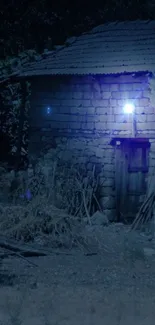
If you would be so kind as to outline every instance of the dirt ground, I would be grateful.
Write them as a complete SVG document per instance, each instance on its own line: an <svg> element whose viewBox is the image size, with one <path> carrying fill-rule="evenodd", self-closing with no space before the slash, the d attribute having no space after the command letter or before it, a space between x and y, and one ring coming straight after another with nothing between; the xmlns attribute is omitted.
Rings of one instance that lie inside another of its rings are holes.
<svg viewBox="0 0 155 325"><path fill-rule="evenodd" d="M55 252L47 257L28 258L38 266L34 266L19 258L10 258L3 260L0 272L0 325L93 325L131 325L132 323L136 325L155 325L155 255L150 256L144 252L144 248L151 248L155 249L155 241L148 241L148 237L141 234L128 232L128 227L123 225L117 225L113 224L107 227L101 228L97 236L99 240L99 247L94 240L91 249L94 255L86 255L79 249L73 249L70 251L59 250L58 256Z"/></svg>

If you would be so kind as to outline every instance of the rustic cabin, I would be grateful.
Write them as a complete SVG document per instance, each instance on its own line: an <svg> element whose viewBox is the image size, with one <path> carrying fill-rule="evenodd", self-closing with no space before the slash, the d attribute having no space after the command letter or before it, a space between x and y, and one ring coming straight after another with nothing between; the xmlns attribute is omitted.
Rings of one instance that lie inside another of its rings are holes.
<svg viewBox="0 0 155 325"><path fill-rule="evenodd" d="M34 154L38 156L43 149L47 151L53 149L64 160L85 165L89 171L96 166L100 179L104 181L100 196L100 203L110 219L120 220L127 218L134 217L145 195L149 178L152 174L155 166L155 91L154 73L155 69L155 21L139 21L130 21L106 23L94 28L89 32L67 40L64 46L58 47L55 51L48 54L40 61L25 66L20 76L24 80L30 80L32 89L30 117L30 138L29 155Z"/></svg>

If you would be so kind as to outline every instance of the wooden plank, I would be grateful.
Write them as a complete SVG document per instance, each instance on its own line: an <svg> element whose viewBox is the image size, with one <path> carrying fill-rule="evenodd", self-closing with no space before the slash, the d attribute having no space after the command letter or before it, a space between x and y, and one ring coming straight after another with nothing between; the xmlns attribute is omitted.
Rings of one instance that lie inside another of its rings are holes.
<svg viewBox="0 0 155 325"><path fill-rule="evenodd" d="M123 143L122 147L121 158L122 161L121 166L121 175L120 173L121 181L121 194L120 208L122 216L125 216L128 210L128 204L129 200L127 191L128 177L128 144L124 143Z"/></svg>
<svg viewBox="0 0 155 325"><path fill-rule="evenodd" d="M120 178L121 172L121 149L120 144L117 144L116 142L115 151L115 189L116 205L116 216L118 223L120 220L120 205L121 189L121 176Z"/></svg>

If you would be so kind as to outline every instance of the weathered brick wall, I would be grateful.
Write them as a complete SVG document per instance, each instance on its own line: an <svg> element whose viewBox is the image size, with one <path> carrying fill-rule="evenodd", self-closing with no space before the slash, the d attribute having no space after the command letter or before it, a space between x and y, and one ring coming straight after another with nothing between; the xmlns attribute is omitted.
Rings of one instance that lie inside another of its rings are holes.
<svg viewBox="0 0 155 325"><path fill-rule="evenodd" d="M115 214L115 200L114 177L115 177L114 170L114 149L109 143L109 139L105 138L95 137L92 139L81 137L76 138L58 137L56 140L56 149L50 149L44 157L44 163L47 169L51 161L56 157L60 159L60 161L68 162L75 165L78 169L78 166L86 168L86 170L92 172L94 165L96 172L99 177L100 193L98 198L101 206L106 212L107 216L111 219Z"/></svg>
<svg viewBox="0 0 155 325"><path fill-rule="evenodd" d="M33 85L32 90L31 113L31 123L32 129L30 143L30 152L38 154L42 148L46 151L52 147L55 147L55 151L62 160L73 162L76 164L84 164L88 170L95 164L99 174L103 187L100 194L100 202L110 217L115 211L114 167L115 169L114 156L114 149L110 144L110 140L114 137L130 137L132 134L132 121L131 116L123 115L123 106L128 100L133 101L136 108L137 134L143 136L155 134L155 119L154 110L149 101L149 88L147 76L137 77L126 75L127 76L113 77L109 76L103 77L70 77L37 79ZM46 113L49 106L51 110L49 115ZM48 163L51 159L47 159Z"/></svg>
<svg viewBox="0 0 155 325"><path fill-rule="evenodd" d="M137 134L150 134L155 133L154 120L155 122L154 108L150 106L149 99L150 95L149 93L148 76L138 77L126 76L116 77L77 77L49 79L46 78L36 81L33 88L32 105L32 116L33 126L36 130L33 141L38 143L38 139L46 143L51 136L51 130L53 135L63 134L61 135L72 134L80 135L100 134L111 137L118 136L131 136L132 128L131 116L123 115L123 106L127 100L133 101L136 107ZM51 114L47 115L47 107L51 107Z"/></svg>

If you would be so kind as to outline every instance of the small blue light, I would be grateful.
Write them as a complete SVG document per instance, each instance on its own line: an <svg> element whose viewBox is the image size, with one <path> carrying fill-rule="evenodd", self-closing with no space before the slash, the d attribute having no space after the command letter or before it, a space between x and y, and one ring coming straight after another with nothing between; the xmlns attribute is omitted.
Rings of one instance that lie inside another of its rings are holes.
<svg viewBox="0 0 155 325"><path fill-rule="evenodd" d="M49 107L47 107L47 114L49 115L51 112L51 108Z"/></svg>

